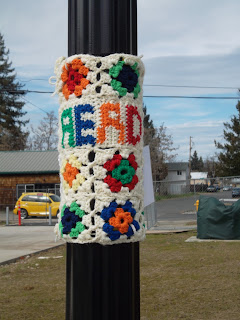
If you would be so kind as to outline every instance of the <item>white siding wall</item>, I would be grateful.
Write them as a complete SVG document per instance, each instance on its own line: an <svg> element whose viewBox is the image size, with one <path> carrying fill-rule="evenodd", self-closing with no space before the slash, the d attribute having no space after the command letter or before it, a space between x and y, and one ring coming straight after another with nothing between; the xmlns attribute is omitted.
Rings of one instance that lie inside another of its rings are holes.
<svg viewBox="0 0 240 320"><path fill-rule="evenodd" d="M186 174L186 171L184 171L178 170L181 171L182 174L180 175L177 174L177 171L169 171L166 180L170 181L174 181L185 180L188 178Z"/></svg>

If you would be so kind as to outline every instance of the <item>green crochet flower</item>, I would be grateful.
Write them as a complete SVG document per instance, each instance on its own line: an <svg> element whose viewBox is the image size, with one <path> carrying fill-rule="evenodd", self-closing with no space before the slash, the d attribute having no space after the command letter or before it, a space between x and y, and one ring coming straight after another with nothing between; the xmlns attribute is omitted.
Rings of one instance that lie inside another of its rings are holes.
<svg viewBox="0 0 240 320"><path fill-rule="evenodd" d="M140 91L140 86L138 82L139 73L137 69L138 64L136 63L132 66L127 64L123 61L118 61L118 63L112 67L109 71L109 75L113 78L111 81L111 85L114 90L118 91L118 92L120 96L124 96L128 93L126 92L133 93L135 99L136 98L137 98Z"/></svg>
<svg viewBox="0 0 240 320"><path fill-rule="evenodd" d="M125 184L131 183L132 180L134 175L135 175L135 169L131 166L130 165L128 160L121 160L120 165L113 170L112 173L112 177L122 182L123 186Z"/></svg>

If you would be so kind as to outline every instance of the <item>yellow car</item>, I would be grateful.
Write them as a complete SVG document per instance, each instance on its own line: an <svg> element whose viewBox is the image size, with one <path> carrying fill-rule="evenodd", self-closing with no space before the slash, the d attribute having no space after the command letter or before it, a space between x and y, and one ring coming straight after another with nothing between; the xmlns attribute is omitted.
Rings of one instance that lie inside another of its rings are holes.
<svg viewBox="0 0 240 320"><path fill-rule="evenodd" d="M21 218L25 219L29 216L48 216L49 214L49 207L51 207L51 213L54 218L54 216L56 217L59 211L60 200L59 196L49 193L34 192L30 193L23 193L20 197L16 203L13 213L17 215L18 213L18 203L20 200Z"/></svg>

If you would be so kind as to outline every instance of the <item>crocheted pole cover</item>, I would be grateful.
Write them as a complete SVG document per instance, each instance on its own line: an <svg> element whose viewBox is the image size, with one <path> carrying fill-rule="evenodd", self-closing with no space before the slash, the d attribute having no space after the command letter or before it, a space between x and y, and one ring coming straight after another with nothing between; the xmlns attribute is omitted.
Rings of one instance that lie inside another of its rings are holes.
<svg viewBox="0 0 240 320"><path fill-rule="evenodd" d="M72 56L66 59L62 58L57 60L55 70L57 78L56 87L60 102L59 115L59 154L61 189L61 202L59 211L58 222L55 227L55 232L58 237L73 243L99 243L104 245L139 241L145 237L143 218L143 160L142 156L143 136L142 83L143 83L144 67L140 57L124 54L114 54L104 57L97 57L83 54Z"/></svg>

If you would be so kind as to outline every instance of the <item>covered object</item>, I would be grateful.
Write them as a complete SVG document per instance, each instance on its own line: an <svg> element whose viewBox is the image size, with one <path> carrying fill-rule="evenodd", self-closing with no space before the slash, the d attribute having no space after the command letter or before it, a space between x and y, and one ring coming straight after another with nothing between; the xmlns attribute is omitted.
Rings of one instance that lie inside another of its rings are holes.
<svg viewBox="0 0 240 320"><path fill-rule="evenodd" d="M199 203L199 209L197 215L197 238L202 239L218 239L225 240L236 239L240 239L240 199L231 206L227 206L214 197L200 196Z"/></svg>

